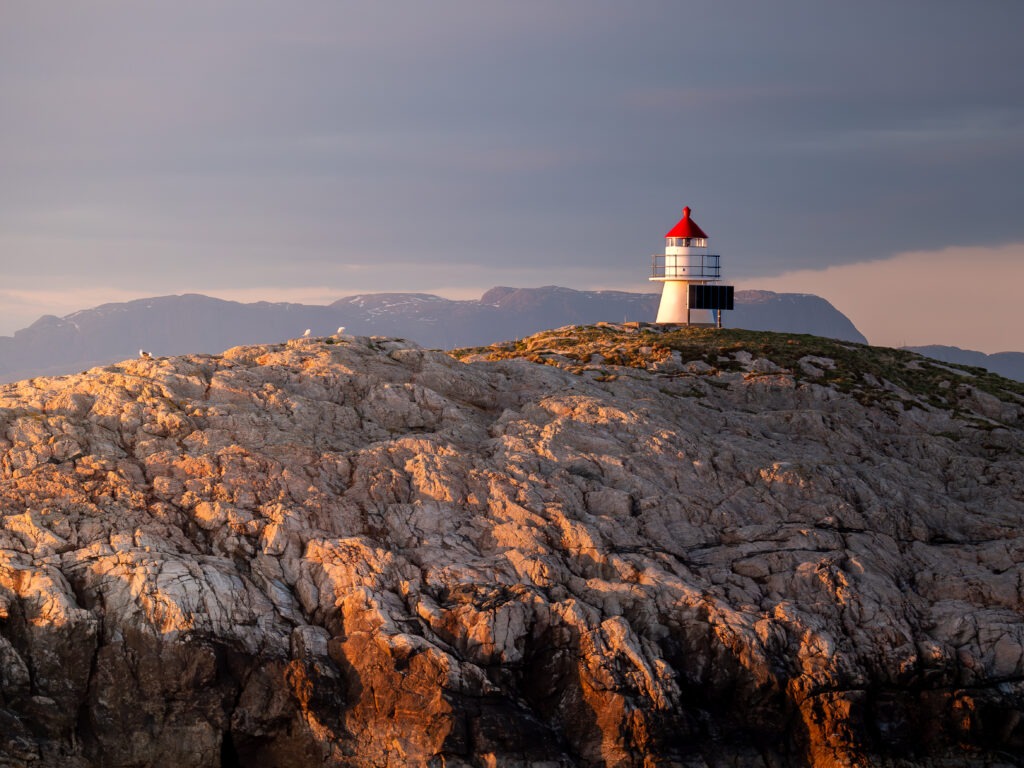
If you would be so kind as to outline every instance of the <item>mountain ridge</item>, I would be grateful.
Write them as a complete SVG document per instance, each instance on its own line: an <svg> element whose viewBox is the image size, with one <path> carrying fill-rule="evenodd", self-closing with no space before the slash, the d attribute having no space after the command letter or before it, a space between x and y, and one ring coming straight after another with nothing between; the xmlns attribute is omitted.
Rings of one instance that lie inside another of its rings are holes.
<svg viewBox="0 0 1024 768"><path fill-rule="evenodd" d="M976 367L984 368L1005 377L1019 381L1024 381L1024 352L1010 352L986 353L945 345L907 346L904 348L938 360Z"/></svg>
<svg viewBox="0 0 1024 768"><path fill-rule="evenodd" d="M480 300L452 300L428 294L403 293L361 294L344 297L328 305L306 305L283 302L238 303L197 294L145 298L78 311L62 318L48 315L10 337L0 337L0 381L68 373L126 358L141 348L158 355L215 353L235 345L265 343L297 337L308 327L317 335L327 335L344 325L351 333L408 338L427 348L454 348L524 337L544 329L575 323L653 319L657 311L658 294L639 294L617 291L584 291L550 286L532 289L497 287L485 292ZM849 320L820 297L741 290L737 296L737 311L726 313L726 323L771 330L811 332L858 341L866 341Z"/></svg>

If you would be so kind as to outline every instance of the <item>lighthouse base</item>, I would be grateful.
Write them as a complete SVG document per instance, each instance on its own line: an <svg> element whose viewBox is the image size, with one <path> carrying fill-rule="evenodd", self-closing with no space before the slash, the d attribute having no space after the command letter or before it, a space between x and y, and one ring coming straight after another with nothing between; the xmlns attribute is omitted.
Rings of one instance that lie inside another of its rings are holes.
<svg viewBox="0 0 1024 768"><path fill-rule="evenodd" d="M656 323L674 324L713 325L717 322L713 310L696 309L689 309L688 296L689 281L670 281L663 282L663 290L656 321Z"/></svg>

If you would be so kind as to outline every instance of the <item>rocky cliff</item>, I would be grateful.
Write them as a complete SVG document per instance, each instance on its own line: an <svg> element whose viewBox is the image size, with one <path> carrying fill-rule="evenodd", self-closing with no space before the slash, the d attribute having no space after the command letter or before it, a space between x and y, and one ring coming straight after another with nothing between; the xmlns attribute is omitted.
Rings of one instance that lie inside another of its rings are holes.
<svg viewBox="0 0 1024 768"><path fill-rule="evenodd" d="M69 766L864 766L1020 765L1024 744L1024 386L905 353L792 335L607 327L567 329L454 356L382 338L315 338L178 358L133 360L68 377L24 381L0 389L0 766Z"/></svg>

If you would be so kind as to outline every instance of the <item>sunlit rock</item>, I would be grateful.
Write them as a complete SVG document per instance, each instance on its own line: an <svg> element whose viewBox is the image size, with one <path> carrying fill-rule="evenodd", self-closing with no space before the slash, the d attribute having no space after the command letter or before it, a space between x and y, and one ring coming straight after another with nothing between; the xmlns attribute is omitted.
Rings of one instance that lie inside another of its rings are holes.
<svg viewBox="0 0 1024 768"><path fill-rule="evenodd" d="M232 349L219 356L137 359L68 377L27 381L0 387L0 764L47 766L441 766L999 765L1024 751L1024 387L977 371L969 377L911 354L805 336L606 326L562 329L513 343L451 355L388 339L347 336Z"/></svg>

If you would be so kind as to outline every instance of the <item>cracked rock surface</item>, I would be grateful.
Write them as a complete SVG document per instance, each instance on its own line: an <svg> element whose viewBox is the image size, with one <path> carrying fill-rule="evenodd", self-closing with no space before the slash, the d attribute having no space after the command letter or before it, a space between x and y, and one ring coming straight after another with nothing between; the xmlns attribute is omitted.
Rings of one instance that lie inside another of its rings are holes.
<svg viewBox="0 0 1024 768"><path fill-rule="evenodd" d="M7 766L710 766L1021 766L1024 741L1024 397L975 385L976 374L944 368L932 394L875 370L862 373L855 389L839 384L843 366L819 348L791 361L741 347L702 358L632 329L608 327L546 336L459 359L394 340L345 337L230 349L222 355L136 360L75 375L0 386L0 765ZM854 367L871 349L848 347ZM916 357L908 369L932 370Z"/></svg>

